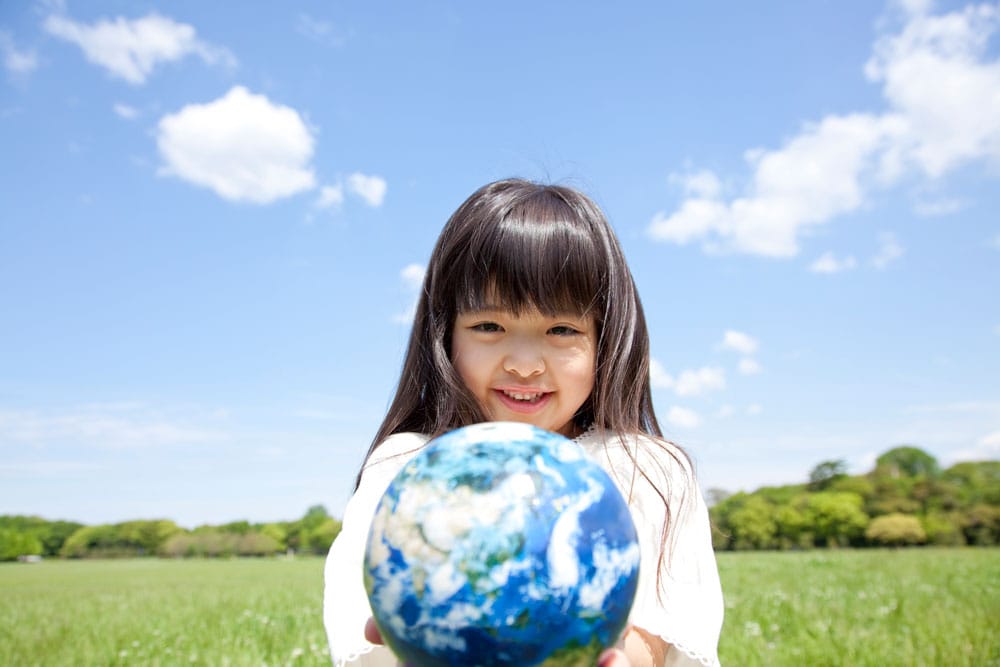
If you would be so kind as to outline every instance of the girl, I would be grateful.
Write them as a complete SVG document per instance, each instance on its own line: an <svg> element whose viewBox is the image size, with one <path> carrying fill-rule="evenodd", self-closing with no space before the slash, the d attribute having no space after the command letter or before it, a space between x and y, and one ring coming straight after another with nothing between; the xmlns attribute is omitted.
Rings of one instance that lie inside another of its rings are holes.
<svg viewBox="0 0 1000 667"><path fill-rule="evenodd" d="M649 377L649 341L642 307L618 241L601 211L590 199L570 188L507 179L486 185L469 197L449 219L431 255L396 395L358 474L355 492L346 509L341 533L332 545L326 564L324 618L335 664L394 665L395 660L366 625L371 614L361 577L364 548L376 504L395 474L430 438L471 423L503 420L529 423L576 439L611 475L628 501L643 552L639 591L615 659L627 658L633 665L718 665L717 645L722 619L722 600L706 508L687 457L679 447L663 439L652 405Z"/></svg>

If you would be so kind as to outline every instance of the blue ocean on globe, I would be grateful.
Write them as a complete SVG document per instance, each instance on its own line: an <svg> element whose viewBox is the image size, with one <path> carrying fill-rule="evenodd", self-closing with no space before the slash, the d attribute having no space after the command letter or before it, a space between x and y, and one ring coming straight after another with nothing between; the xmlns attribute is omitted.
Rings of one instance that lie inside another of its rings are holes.
<svg viewBox="0 0 1000 667"><path fill-rule="evenodd" d="M434 439L403 468L389 486L377 507L366 549L364 579L374 618L386 643L405 664L425 666L464 665L594 665L600 652L617 641L626 623L638 582L640 550L627 504L610 477L577 444L560 435L525 424L496 422L461 428Z"/></svg>

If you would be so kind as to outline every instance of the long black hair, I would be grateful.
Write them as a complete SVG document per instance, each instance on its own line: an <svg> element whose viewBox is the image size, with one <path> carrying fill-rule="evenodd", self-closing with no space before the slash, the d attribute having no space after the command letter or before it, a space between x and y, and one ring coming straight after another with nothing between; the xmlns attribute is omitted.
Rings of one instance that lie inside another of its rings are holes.
<svg viewBox="0 0 1000 667"><path fill-rule="evenodd" d="M486 301L518 314L533 308L549 316L563 311L593 316L598 331L594 391L575 417L576 425L614 433L662 436L652 404L649 377L649 340L641 303L618 240L600 209L584 194L565 186L537 184L517 178L493 182L477 190L455 211L440 234L427 268L397 391L384 420L371 445L365 461L390 434L409 431L435 436L458 427L487 420L484 413L457 373L450 358L452 331L457 314L485 307Z"/></svg>

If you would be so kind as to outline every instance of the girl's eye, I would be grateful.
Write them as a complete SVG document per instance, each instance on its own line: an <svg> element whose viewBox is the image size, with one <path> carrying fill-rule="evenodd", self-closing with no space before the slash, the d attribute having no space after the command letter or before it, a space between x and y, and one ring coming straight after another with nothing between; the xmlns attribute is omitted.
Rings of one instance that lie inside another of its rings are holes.
<svg viewBox="0 0 1000 667"><path fill-rule="evenodd" d="M558 326L552 327L549 331L550 334L558 336L571 336L580 333L577 329L567 325L560 325Z"/></svg>
<svg viewBox="0 0 1000 667"><path fill-rule="evenodd" d="M502 327L498 324L494 322L481 322L470 327L475 331L487 333L497 333L502 331Z"/></svg>

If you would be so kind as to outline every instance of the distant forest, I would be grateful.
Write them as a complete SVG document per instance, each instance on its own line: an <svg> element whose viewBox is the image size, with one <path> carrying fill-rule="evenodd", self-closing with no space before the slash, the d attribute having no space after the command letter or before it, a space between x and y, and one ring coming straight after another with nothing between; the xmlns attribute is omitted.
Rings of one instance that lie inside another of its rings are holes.
<svg viewBox="0 0 1000 667"><path fill-rule="evenodd" d="M813 468L807 482L732 494L714 488L707 491L715 550L804 549L838 547L941 545L991 546L1000 544L1000 461L962 462L942 470L934 457L914 446L900 446L881 454L871 472L855 476L847 475L844 460L824 461ZM299 520L267 523L234 522L216 526L206 525L188 531L169 520L139 520L114 524L86 525L69 521L52 521L33 516L0 516L0 562L31 556L71 558L105 558L147 556L180 557L267 556L285 552L325 554L342 526L322 505L315 505Z"/></svg>
<svg viewBox="0 0 1000 667"><path fill-rule="evenodd" d="M812 469L808 481L802 484L761 488L753 492L731 494L715 489L706 492L713 526L713 542L716 550L804 549L808 548L931 545L952 546L990 546L1000 544L1000 461L962 462L942 470L934 457L915 446L902 446L891 449L877 458L874 469L863 475L847 475L844 460L823 461Z"/></svg>
<svg viewBox="0 0 1000 667"><path fill-rule="evenodd" d="M138 520L114 524L86 525L69 521L49 521L35 516L0 516L0 561L9 561L31 556L74 558L112 558L146 556L179 557L211 557L266 556L282 553L325 554L340 531L341 521L330 516L321 504L308 509L301 519L286 522L254 523L238 521L216 526L206 525L188 531L169 520Z"/></svg>

